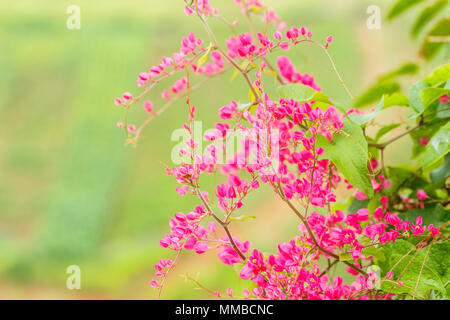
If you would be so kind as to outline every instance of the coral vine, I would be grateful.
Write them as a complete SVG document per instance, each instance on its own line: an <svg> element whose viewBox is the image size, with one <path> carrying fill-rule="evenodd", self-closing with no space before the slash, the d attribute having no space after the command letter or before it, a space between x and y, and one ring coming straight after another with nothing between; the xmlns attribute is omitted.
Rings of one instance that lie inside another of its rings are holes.
<svg viewBox="0 0 450 320"><path fill-rule="evenodd" d="M198 206L188 213L177 213L169 220L170 232L161 239L160 245L176 252L176 258L184 249L201 255L215 248L219 259L223 264L240 266L240 278L254 283L252 291L244 290L241 297L257 299L390 299L395 295L389 291L380 290L380 281L390 281L401 286L400 275L389 272L384 280L373 266L373 257L368 249L413 237L421 237L428 241L440 237L440 230L431 224L425 226L420 216L413 222L399 218L382 192L390 187L390 181L382 174L374 174L371 178L373 189L379 197L379 205L371 209L361 208L346 214L331 207L337 200L336 188L341 184L354 188L342 176L333 161L325 156L324 149L317 143L322 136L332 143L338 136L347 136L348 114L362 114L357 110L351 110L346 114L331 103L324 105L315 100L307 101L269 96L264 87L264 75L274 75L280 84L300 84L317 92L322 91L312 75L298 73L288 56L278 55L275 69L269 62L267 57L280 51L286 51L304 42L315 44L324 50L345 90L352 96L338 72L327 50L334 39L330 36L322 43L313 40L313 34L304 27L287 28L272 9L267 9L257 0L234 0L248 20L251 31L231 37L225 41L225 49L218 42L206 20L221 17L217 9L212 7L208 0L185 1L184 13L198 17L211 38L209 46L191 32L181 40L181 49L170 57L163 57L160 63L139 74L137 84L145 90L137 98L126 92L114 103L125 108L125 120L117 125L125 130L128 143L136 143L144 127L179 98L185 98L188 109L187 124L182 125L190 137L180 153L187 158L183 164L165 170L181 185L176 189L180 196L193 195L199 198ZM246 197L251 193L258 192L263 184L268 185L273 191L299 219L298 234L288 241L278 244L278 253L265 255L248 241L232 236L232 223L238 219L235 214L245 205ZM199 148L193 137L193 130L196 108L190 104L190 92L200 86L205 80L192 84L194 77L210 78L221 74L232 67L243 77L253 98L248 105L243 106L234 101L220 108L219 115L222 122L217 123L215 129L203 136L209 143L204 154L198 154ZM128 112L146 93L164 79L176 76L182 74L161 96L168 102L158 109L148 100L142 104L149 117L140 127L128 123ZM155 266L157 279L150 284L161 291L168 273L177 264L175 260L162 260ZM223 147L216 142L225 140L237 132L242 136L242 150L222 158ZM209 191L203 189L200 182L202 174L221 173L227 180ZM345 264L348 272L356 277L352 284L345 284L341 276L331 277L331 270L338 263ZM252 14L260 14L267 31L272 25L275 30L272 35L256 32L251 18ZM417 199L403 198L403 202L410 207L422 207L428 196L424 190L418 190ZM368 200L368 196L356 188L354 197L361 201ZM372 157L366 166L373 172L380 163ZM233 291L230 287L227 293L233 298ZM219 236L219 229L223 230L224 236ZM233 29L236 23L229 23ZM216 200L212 201L211 192Z"/></svg>

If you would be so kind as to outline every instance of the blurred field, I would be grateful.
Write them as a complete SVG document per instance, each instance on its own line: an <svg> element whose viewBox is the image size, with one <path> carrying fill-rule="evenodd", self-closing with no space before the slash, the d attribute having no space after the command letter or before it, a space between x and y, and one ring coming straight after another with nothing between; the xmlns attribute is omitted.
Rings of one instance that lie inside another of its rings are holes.
<svg viewBox="0 0 450 320"><path fill-rule="evenodd" d="M180 38L190 30L207 39L199 23L183 14L182 1L172 0L162 2L158 0L97 1L3 0L0 4L0 245L0 298L65 299L125 298L146 299L155 298L155 292L147 283L153 276L153 266L161 257L168 258L173 254L159 248L158 241L168 229L167 218L177 211L189 212L197 202L190 198L179 198L175 191L176 183L165 175L161 162L170 163L170 134L186 120L183 103L176 104L148 127L137 149L125 147L123 131L116 129L116 122L122 120L122 110L112 105L113 98L126 91L140 93L134 82L138 74L178 48ZM332 34L335 40L330 50L348 86L356 93L361 92L376 75L416 58L416 48L401 20L393 25L385 23L380 31L366 29L366 7L374 1L359 0L331 1L266 0L289 24L306 25L318 40ZM186 254L182 255L179 266L171 275L162 298L211 298L204 293L193 289L193 283L184 283L178 274L199 272L199 281L209 288L222 291L228 287L245 288L246 282L236 282L233 269L218 263L213 250L199 258ZM274 251L275 240L288 240L296 233L296 222L281 204L268 198L250 198L242 213L258 215L256 221L233 226L233 231L238 235L244 230L254 244L268 251ZM247 93L240 78L231 83L230 75L210 81L191 97L201 116L211 123L217 118L216 109L233 99L245 101ZM311 46L303 46L289 53L301 72L313 73L326 92L337 100L348 101L324 54ZM72 264L80 265L82 274L82 290L66 290L66 267ZM66 8L71 3L81 7L81 30L68 30ZM212 1L226 16L236 18L240 13L233 1ZM228 36L228 28L215 20L212 25L221 40ZM391 157L400 162L409 158L398 148ZM132 120L138 124L144 113L132 113ZM385 11L390 1L377 1ZM161 90L150 96L157 103Z"/></svg>

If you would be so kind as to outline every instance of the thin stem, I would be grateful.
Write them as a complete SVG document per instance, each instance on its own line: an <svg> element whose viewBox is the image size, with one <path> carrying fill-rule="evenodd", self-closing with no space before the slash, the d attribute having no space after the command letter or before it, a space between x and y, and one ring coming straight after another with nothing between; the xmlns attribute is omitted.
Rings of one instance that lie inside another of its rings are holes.
<svg viewBox="0 0 450 320"><path fill-rule="evenodd" d="M417 291L418 287L423 270L427 259L432 245L433 243L433 241L432 240L429 246L425 257L420 270L419 274L414 291L413 298L414 301L417 293Z"/></svg>
<svg viewBox="0 0 450 320"><path fill-rule="evenodd" d="M313 232L311 229L307 220L295 207L286 197L278 193L281 197L283 201L284 200L297 216L301 219L307 230L309 235L313 242L316 247L325 254L332 257L337 260L339 260L339 256L327 250L321 246L320 245L317 241ZM342 261L351 268L367 277L369 275L364 271L356 266L352 264L347 261Z"/></svg>
<svg viewBox="0 0 450 320"><path fill-rule="evenodd" d="M375 147L379 149L383 149L390 144L394 142L418 128L423 124L421 121L420 123L406 131L399 135L381 144L368 142L368 145L371 146Z"/></svg>
<svg viewBox="0 0 450 320"><path fill-rule="evenodd" d="M205 19L203 17L196 9L195 11L196 13L211 39L217 49L226 59L228 61L242 74L246 81L256 100L255 100L254 104L260 103L259 102L259 96L255 90L253 85L248 77L247 73L238 66L232 58L228 56L224 50L219 46L218 42L213 33L209 25Z"/></svg>
<svg viewBox="0 0 450 320"><path fill-rule="evenodd" d="M224 230L227 235L229 239L230 243L235 251L237 252L240 257L244 262L246 261L246 257L240 250L237 246L229 230L227 223L223 221L216 215L214 213L209 205L206 200L205 200L198 187L196 187L196 192L197 194L208 211Z"/></svg>

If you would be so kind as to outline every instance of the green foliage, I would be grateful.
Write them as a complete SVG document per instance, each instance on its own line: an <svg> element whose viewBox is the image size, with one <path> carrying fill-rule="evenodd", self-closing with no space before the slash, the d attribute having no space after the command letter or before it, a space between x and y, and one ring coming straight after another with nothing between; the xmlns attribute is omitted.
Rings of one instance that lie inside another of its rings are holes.
<svg viewBox="0 0 450 320"><path fill-rule="evenodd" d="M367 143L359 126L346 119L344 119L344 134L336 135L331 142L322 136L318 136L317 139L316 146L324 148L324 157L330 159L342 173L349 183L366 194L369 198L373 196L373 189L371 184L367 167L368 153Z"/></svg>
<svg viewBox="0 0 450 320"><path fill-rule="evenodd" d="M440 226L450 220L450 210L446 210L442 205L438 203L439 204L432 204L426 205L423 209L419 209L409 210L400 214L399 216L404 219L406 219L410 221L415 222L417 217L420 216L423 218L423 223L427 225L432 224L435 226Z"/></svg>
<svg viewBox="0 0 450 320"><path fill-rule="evenodd" d="M420 53L426 60L431 60L447 42L448 37L450 34L450 18L448 17L449 9L449 4L447 0L436 0L432 3L422 0L397 0L391 8L388 14L388 20L391 20L410 10L420 4L424 4L411 29L411 33L415 38L424 30L425 35L421 41L422 42L421 46ZM431 25L432 27L426 27Z"/></svg>
<svg viewBox="0 0 450 320"><path fill-rule="evenodd" d="M382 127L377 133L375 139L376 142L379 142L382 137L391 131L399 127L402 124L397 123L396 124L392 124Z"/></svg>
<svg viewBox="0 0 450 320"><path fill-rule="evenodd" d="M448 153L446 154L444 162L442 166L430 172L430 178L433 183L441 182L447 178L450 174L450 154Z"/></svg>
<svg viewBox="0 0 450 320"><path fill-rule="evenodd" d="M450 18L445 18L437 22L434 26L425 37L421 47L420 53L425 59L429 60L433 58L438 52L442 48L443 48L446 43L447 39L450 34Z"/></svg>
<svg viewBox="0 0 450 320"><path fill-rule="evenodd" d="M410 101L410 105L413 110L418 114L421 114L424 110L425 108L424 103L420 96L420 94L422 90L429 87L429 84L423 81L417 81L410 89L409 95Z"/></svg>
<svg viewBox="0 0 450 320"><path fill-rule="evenodd" d="M440 12L448 5L448 0L438 0L431 5L427 7L424 8L418 17L411 30L411 32L413 36L417 36L420 32L426 25L428 23Z"/></svg>
<svg viewBox="0 0 450 320"><path fill-rule="evenodd" d="M390 80L388 81L385 80L377 83L371 87L365 92L358 97L353 104L353 108L359 108L368 105L377 101L385 94L392 94L400 90L400 85L396 82Z"/></svg>
<svg viewBox="0 0 450 320"><path fill-rule="evenodd" d="M419 3L425 1L423 0L398 0L392 7L388 13L388 19L391 20L396 17L400 15Z"/></svg>
<svg viewBox="0 0 450 320"><path fill-rule="evenodd" d="M364 127L368 122L372 120L384 109L394 106L409 106L409 100L406 96L398 92L385 96L383 95L380 102L377 105L374 110L368 113L362 114L353 113L348 116L355 123Z"/></svg>
<svg viewBox="0 0 450 320"><path fill-rule="evenodd" d="M450 77L450 63L446 64L436 68L424 78L424 82L428 83L429 86L436 86L442 83L447 81Z"/></svg>
<svg viewBox="0 0 450 320"><path fill-rule="evenodd" d="M427 145L423 156L422 163L423 166L430 166L448 153L450 149L450 122L449 122L439 130L431 139Z"/></svg>
<svg viewBox="0 0 450 320"><path fill-rule="evenodd" d="M392 270L394 276L392 280L385 279L381 285L381 289L387 292L403 294L420 299L428 298L432 289L439 295L448 298L445 286L450 279L450 260L448 259L450 252L450 243L446 242L433 243L430 247L415 249L413 244L405 240L398 240L394 243L387 244L384 248L385 261L378 261L383 277ZM395 283L396 280L401 280L404 284L401 286Z"/></svg>
<svg viewBox="0 0 450 320"><path fill-rule="evenodd" d="M286 84L288 85L280 86L277 90L278 94L282 97L286 99L292 99L298 101L308 101L312 99L314 95L317 91L313 89L309 86L298 84Z"/></svg>
<svg viewBox="0 0 450 320"><path fill-rule="evenodd" d="M401 88L400 84L397 81L399 77L417 74L419 68L417 64L411 63L407 63L392 71L379 76L375 84L373 85L358 97L353 104L354 109L366 106L380 100L384 96L385 98L384 107L399 105L398 106L410 105L409 104L408 98L402 94L398 92Z"/></svg>

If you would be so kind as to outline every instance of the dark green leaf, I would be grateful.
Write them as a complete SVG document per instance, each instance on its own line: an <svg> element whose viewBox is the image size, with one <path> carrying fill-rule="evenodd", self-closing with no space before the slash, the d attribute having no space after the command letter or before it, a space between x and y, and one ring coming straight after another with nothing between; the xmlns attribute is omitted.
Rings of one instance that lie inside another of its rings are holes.
<svg viewBox="0 0 450 320"><path fill-rule="evenodd" d="M398 214L400 217L409 221L415 222L418 216L421 216L423 220L423 224L426 225L432 224L436 227L440 227L445 223L450 220L450 211L445 209L442 205L438 204L430 204L432 205L427 205L422 209L410 210L406 212Z"/></svg>
<svg viewBox="0 0 450 320"><path fill-rule="evenodd" d="M422 165L425 167L431 165L437 161L448 153L450 149L450 122L449 122L439 130L431 139L427 145L424 152L422 161Z"/></svg>
<svg viewBox="0 0 450 320"><path fill-rule="evenodd" d="M446 154L443 165L441 167L430 172L430 178L433 183L444 181L450 176L450 154Z"/></svg>
<svg viewBox="0 0 450 320"><path fill-rule="evenodd" d="M415 250L410 251L413 247L413 243L400 239L394 243L390 243L384 247L384 252L386 257L386 261L378 263L384 275L393 268L393 272L394 276L392 280L383 281L381 289L385 291L390 291L392 287L392 293L405 293L411 296L416 296L416 298L427 298L429 290L435 290L444 296L446 294L445 285L450 277L450 261L448 257L450 253L450 243L446 242L438 243L433 243L428 253L428 248L423 248L415 256ZM404 286L394 285L393 281L397 280L402 273L401 280ZM417 284L417 291L415 289Z"/></svg>

